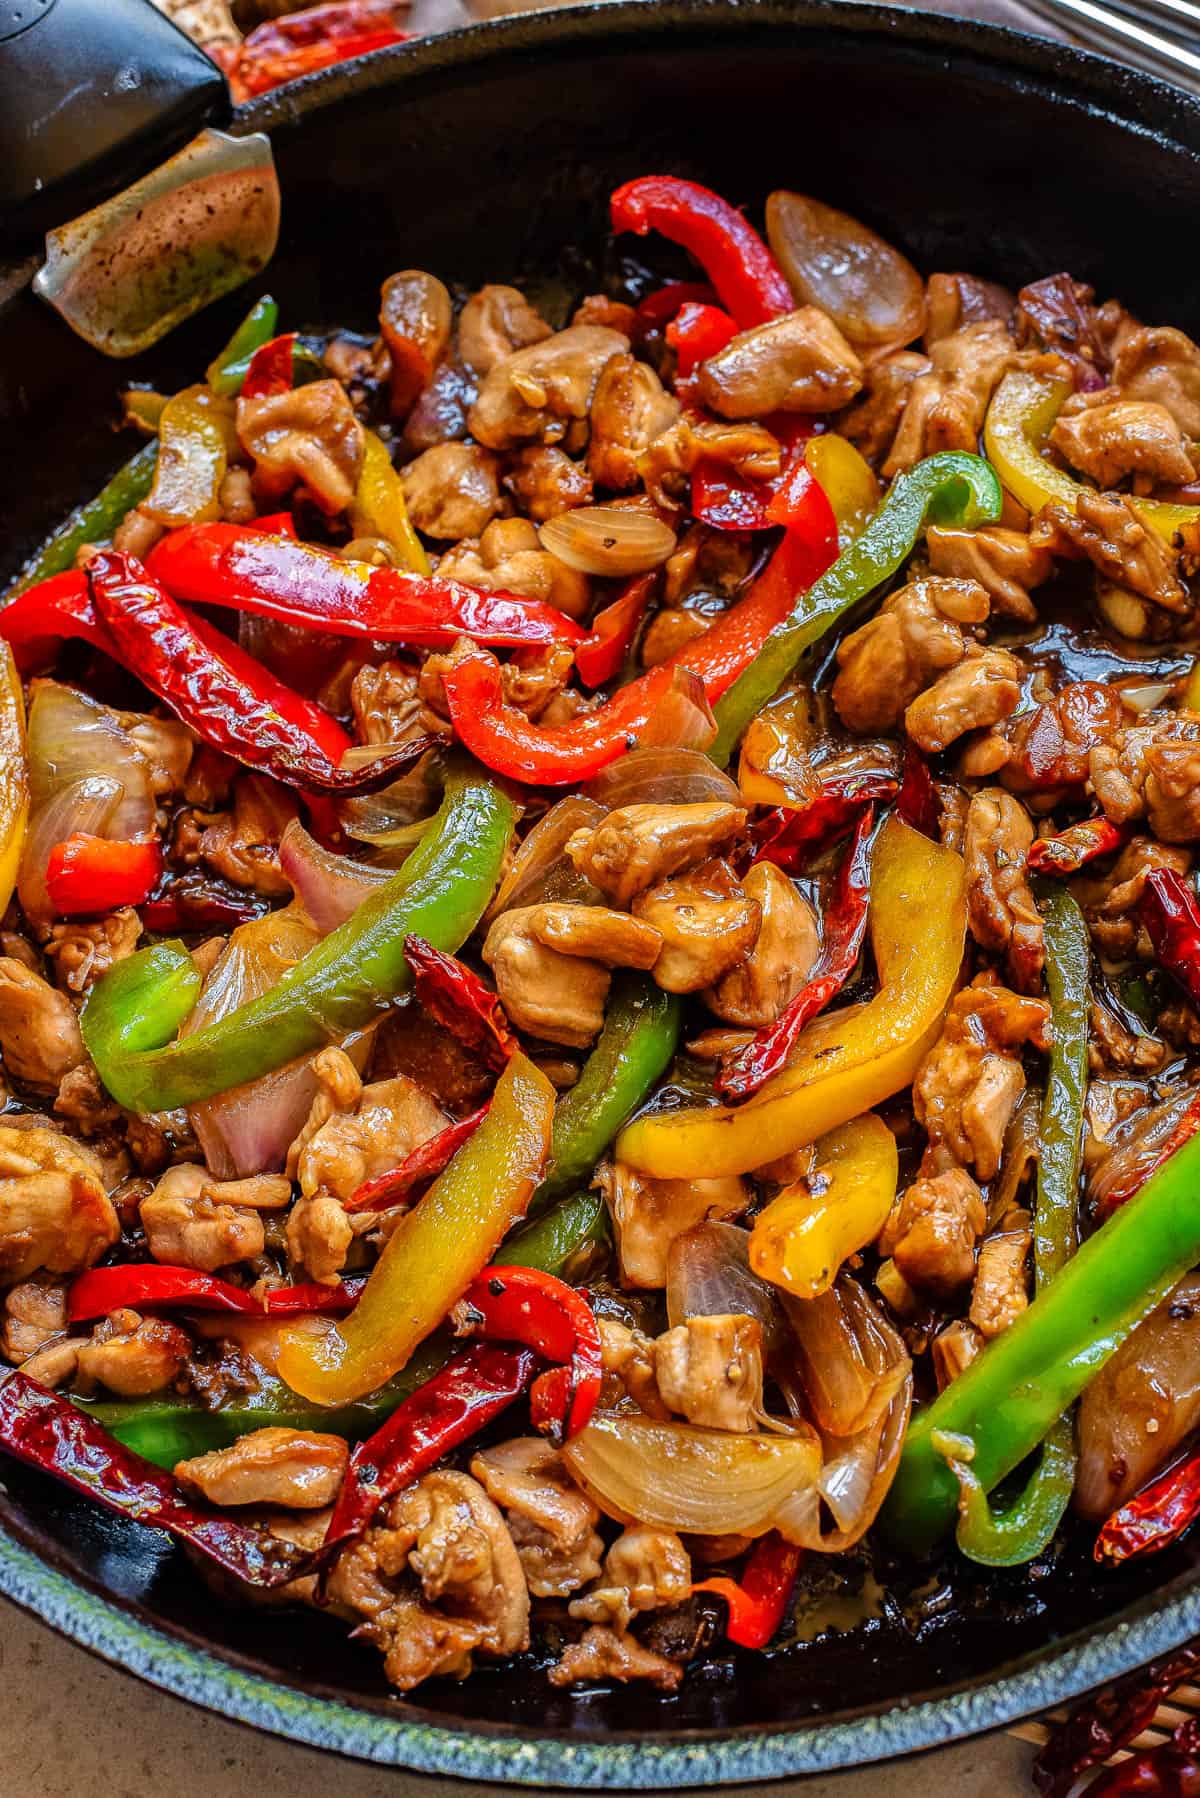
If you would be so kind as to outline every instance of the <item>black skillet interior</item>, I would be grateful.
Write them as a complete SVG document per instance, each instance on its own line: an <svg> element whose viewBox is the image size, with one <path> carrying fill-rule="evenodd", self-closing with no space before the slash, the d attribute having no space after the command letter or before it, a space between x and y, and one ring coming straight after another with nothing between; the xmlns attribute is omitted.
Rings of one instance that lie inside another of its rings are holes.
<svg viewBox="0 0 1200 1798"><path fill-rule="evenodd" d="M721 0L667 0L652 8L616 4L529 18L396 51L258 103L247 122L272 130L285 199L283 237L269 279L289 325L370 324L380 279L399 266L425 266L458 283L521 279L563 307L598 280L616 277L624 253L676 273L669 246L605 242L605 198L617 183L642 171L686 172L756 210L776 184L808 190L866 217L927 270L961 268L1014 284L1064 267L1152 320L1200 330L1200 295L1190 229L1200 198L1200 110L1182 95L1073 52L956 21L821 0L785 6ZM640 1687L568 1699L520 1668L423 1690L407 1717L530 1732L715 1732L849 1714L976 1683L1080 1630L1110 1639L1105 1626L1137 1601L1190 1588L1197 1553L1186 1547L1122 1576L1100 1575L1070 1529L1058 1553L1026 1571L1000 1575L937 1572L901 1580L898 1600L851 1634L828 1633L770 1663L717 1663L668 1705ZM245 292L202 315L147 358L122 370L87 351L28 295L17 292L0 311L0 494L5 518L0 573L7 572L69 507L94 490L124 452L112 435L116 391L126 373L170 387L196 377L247 302ZM376 1656L315 1615L237 1612L218 1605L181 1559L134 1529L114 1525L34 1476L9 1468L0 1512L9 1530L54 1564L157 1625L297 1686L370 1707L389 1705ZM1090 1679L1110 1676L1134 1657L1128 1643L1091 1663Z"/></svg>

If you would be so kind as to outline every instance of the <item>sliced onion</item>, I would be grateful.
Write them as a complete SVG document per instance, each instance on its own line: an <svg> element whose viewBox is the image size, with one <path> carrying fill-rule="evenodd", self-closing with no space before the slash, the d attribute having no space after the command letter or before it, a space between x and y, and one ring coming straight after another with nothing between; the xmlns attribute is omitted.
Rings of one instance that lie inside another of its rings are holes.
<svg viewBox="0 0 1200 1798"><path fill-rule="evenodd" d="M775 1526L794 1544L826 1554L843 1553L859 1541L873 1523L894 1478L906 1434L912 1399L911 1370L881 1416L868 1428L847 1438L825 1437L826 1458L814 1491L802 1490L788 1499L775 1517ZM834 1529L823 1528L820 1500L833 1516Z"/></svg>
<svg viewBox="0 0 1200 1798"><path fill-rule="evenodd" d="M657 705L652 717L640 733L641 746L663 746L681 750L703 750L713 742L717 734L717 725L706 697L703 681L695 673L679 668L674 671L672 684Z"/></svg>
<svg viewBox="0 0 1200 1798"><path fill-rule="evenodd" d="M988 1203L988 1229L994 1229L1016 1203L1025 1181L1038 1159L1040 1144L1042 1095L1037 1089L1027 1087L1009 1123L1004 1136L1000 1171L991 1191Z"/></svg>
<svg viewBox="0 0 1200 1798"><path fill-rule="evenodd" d="M1095 1211L1102 1217L1112 1208L1132 1195L1156 1167L1181 1118L1196 1101L1198 1087L1189 1084L1180 1088L1156 1106L1136 1112L1112 1131L1094 1162L1086 1184L1087 1197Z"/></svg>
<svg viewBox="0 0 1200 1798"><path fill-rule="evenodd" d="M809 1301L782 1294L784 1306L799 1345L805 1389L815 1418L822 1431L837 1437L855 1436L877 1421L911 1373L911 1361L903 1339L857 1281L843 1273L828 1291Z"/></svg>
<svg viewBox="0 0 1200 1798"><path fill-rule="evenodd" d="M437 754L431 753L407 774L378 792L345 800L339 803L339 819L347 835L358 840L377 843L389 834L429 820L437 809L440 799L440 780ZM354 746L343 756L343 766L351 767L373 759L397 745Z"/></svg>
<svg viewBox="0 0 1200 1798"><path fill-rule="evenodd" d="M565 511L540 526L541 546L573 569L599 576L620 577L648 571L662 565L675 550L676 534L652 512L633 507L595 506Z"/></svg>
<svg viewBox="0 0 1200 1798"><path fill-rule="evenodd" d="M1158 681L1127 686L1120 689L1120 697L1123 704L1138 715L1161 706L1173 690L1174 683L1166 681Z"/></svg>
<svg viewBox="0 0 1200 1798"><path fill-rule="evenodd" d="M317 843L297 820L291 820L280 841L279 858L281 870L318 932L323 935L336 928L353 914L363 899L391 877L391 869L378 868L328 850Z"/></svg>
<svg viewBox="0 0 1200 1798"><path fill-rule="evenodd" d="M555 803L526 835L500 885L487 915L488 923L505 911L544 902L597 903L600 895L565 854L565 843L576 830L592 828L605 814L605 806L581 795L571 795Z"/></svg>
<svg viewBox="0 0 1200 1798"><path fill-rule="evenodd" d="M675 1237L668 1250L667 1303L669 1324L674 1327L698 1316L745 1315L756 1318L762 1330L764 1360L770 1364L787 1355L794 1358L795 1346L778 1290L752 1272L748 1260L749 1231L734 1225L710 1219Z"/></svg>
<svg viewBox="0 0 1200 1798"><path fill-rule="evenodd" d="M739 790L736 784L703 753L688 749L645 747L632 751L603 770L585 788L586 795L608 811L634 804L687 804L713 802L741 805Z"/></svg>
<svg viewBox="0 0 1200 1798"><path fill-rule="evenodd" d="M672 1530L711 1535L736 1534L755 1536L764 1533L784 1503L813 1488L821 1470L820 1438L806 1425L787 1435L738 1435L623 1413L601 1413L561 1451L573 1477L607 1516L623 1523L637 1521Z"/></svg>
<svg viewBox="0 0 1200 1798"><path fill-rule="evenodd" d="M812 304L827 312L850 342L870 360L916 339L924 329L925 285L915 268L892 245L853 217L806 195L780 190L769 196L766 212L768 239L799 304Z"/></svg>
<svg viewBox="0 0 1200 1798"><path fill-rule="evenodd" d="M32 815L22 844L18 881L18 895L27 918L34 923L47 924L57 915L45 885L50 852L76 832L103 837L124 793L120 783L104 775L75 780L53 793Z"/></svg>

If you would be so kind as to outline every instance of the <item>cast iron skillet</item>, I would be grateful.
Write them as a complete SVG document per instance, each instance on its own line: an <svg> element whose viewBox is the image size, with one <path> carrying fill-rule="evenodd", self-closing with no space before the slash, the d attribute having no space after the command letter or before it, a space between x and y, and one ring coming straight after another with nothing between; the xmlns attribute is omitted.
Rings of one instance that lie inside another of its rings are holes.
<svg viewBox="0 0 1200 1798"><path fill-rule="evenodd" d="M1200 295L1187 233L1200 205L1200 107L1176 90L1062 47L955 20L830 0L663 0L659 5L609 4L520 18L405 47L311 79L248 108L244 125L272 131L285 197L283 238L269 280L290 325L344 321L368 328L380 279L399 266L424 266L468 284L514 277L572 297L617 265L604 247L605 198L617 183L639 172L682 171L754 205L776 184L810 190L871 220L927 270L963 268L1013 284L1064 267L1154 321L1200 331ZM0 1506L0 1589L81 1643L174 1692L271 1731L366 1758L480 1779L595 1786L689 1786L848 1766L994 1727L1100 1684L1200 1631L1197 1552L1185 1546L1125 1575L1099 1574L1074 1529L1033 1569L984 1576L959 1568L910 1572L864 1624L776 1656L712 1663L668 1701L640 1688L561 1695L531 1665L426 1687L409 1702L388 1695L374 1654L316 1615L226 1609L160 1538L106 1518L30 1473L6 1466ZM121 371L86 350L20 290L0 310L0 576L111 469L120 453L110 429ZM131 371L169 388L195 378L247 302L244 292L197 320Z"/></svg>

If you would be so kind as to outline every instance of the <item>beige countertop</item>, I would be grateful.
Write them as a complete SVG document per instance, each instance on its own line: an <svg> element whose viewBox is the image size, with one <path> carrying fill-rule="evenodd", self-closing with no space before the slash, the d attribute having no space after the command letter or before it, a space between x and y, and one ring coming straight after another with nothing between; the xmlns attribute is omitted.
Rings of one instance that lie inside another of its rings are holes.
<svg viewBox="0 0 1200 1798"><path fill-rule="evenodd" d="M7 1721L0 1798L219 1798L301 1798L330 1793L339 1798L465 1798L481 1788L337 1759L263 1735L193 1708L103 1664L6 1603L0 1602L0 1679ZM1030 1798L1029 1748L1004 1736L992 1736L903 1762L851 1774L764 1786L723 1788L730 1798L780 1798L784 1792L803 1790L805 1798L927 1798L931 1791L953 1792L954 1798Z"/></svg>

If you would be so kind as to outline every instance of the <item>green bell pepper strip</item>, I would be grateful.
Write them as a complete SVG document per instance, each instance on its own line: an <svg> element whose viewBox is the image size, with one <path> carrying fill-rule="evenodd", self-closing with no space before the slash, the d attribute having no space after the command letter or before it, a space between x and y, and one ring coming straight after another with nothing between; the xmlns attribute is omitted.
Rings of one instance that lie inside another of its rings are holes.
<svg viewBox="0 0 1200 1798"><path fill-rule="evenodd" d="M275 336L278 318L278 304L271 296L265 295L255 302L224 348L206 370L206 380L214 392L227 396L236 395L240 390L251 359L256 351Z"/></svg>
<svg viewBox="0 0 1200 1798"><path fill-rule="evenodd" d="M500 788L468 766L450 766L443 802L433 826L399 871L361 903L351 917L316 946L269 991L220 1020L178 1040L171 1040L200 992L201 976L181 944L165 942L122 961L95 985L80 1021L84 1040L107 1089L123 1106L144 1113L189 1105L257 1077L364 1026L409 985L412 976L404 954L404 937L413 932L446 951L458 949L478 922L494 890L515 822L515 805Z"/></svg>
<svg viewBox="0 0 1200 1798"><path fill-rule="evenodd" d="M785 682L804 653L825 636L842 615L896 573L910 555L926 522L969 529L998 520L1004 496L995 470L978 455L942 451L898 475L866 527L810 589L800 595L789 617L771 633L756 658L714 707L719 733L707 753L720 766L726 765L746 727Z"/></svg>
<svg viewBox="0 0 1200 1798"><path fill-rule="evenodd" d="M344 1406L326 1410L310 1405L276 1377L265 1378L254 1392L212 1410L175 1396L138 1400L75 1401L122 1442L157 1465L171 1469L182 1459L228 1446L244 1434L266 1427L324 1431L356 1441L368 1438L410 1393L436 1373L457 1345L441 1331L421 1344L404 1370L374 1392ZM530 1267L564 1278L584 1250L606 1239L607 1210L598 1192L574 1194L511 1237L493 1257L493 1264Z"/></svg>
<svg viewBox="0 0 1200 1798"><path fill-rule="evenodd" d="M10 600L37 583L74 567L77 553L85 543L109 543L114 532L127 515L148 496L154 480L158 456L157 439L144 444L93 499L77 509L33 556L3 597Z"/></svg>
<svg viewBox="0 0 1200 1798"><path fill-rule="evenodd" d="M1037 881L1035 891L1043 917L1046 948L1046 974L1052 1010L1053 1042L1042 1112L1034 1232L1034 1255L1037 1291L1043 1291L1074 1254L1088 1068L1090 946L1086 923L1077 902L1058 881ZM957 1437L946 1438L946 1452L960 1487L960 1518L955 1540L966 1556L988 1566L1024 1565L1046 1549L1072 1498L1076 1465L1074 1429L1069 1413L1057 1419L1043 1444L1039 1463L1014 1503L1001 1512L992 1512L984 1488L972 1468L973 1446L956 1453Z"/></svg>
<svg viewBox="0 0 1200 1798"><path fill-rule="evenodd" d="M555 1107L549 1168L531 1200L530 1215L536 1216L555 1200L590 1182L597 1164L631 1113L640 1105L669 1065L675 1051L681 1027L682 1003L677 996L668 994L643 975L627 973L616 978L603 1029L579 1077Z"/></svg>
<svg viewBox="0 0 1200 1798"><path fill-rule="evenodd" d="M1200 1135L1181 1147L1134 1196L1101 1226L1017 1320L988 1346L910 1425L895 1480L880 1516L885 1531L897 1544L917 1553L931 1549L956 1523L958 1483L932 1440L939 1432L965 1436L974 1444L973 1470L988 1492L1039 1445L1129 1334L1195 1264L1200 1253Z"/></svg>

